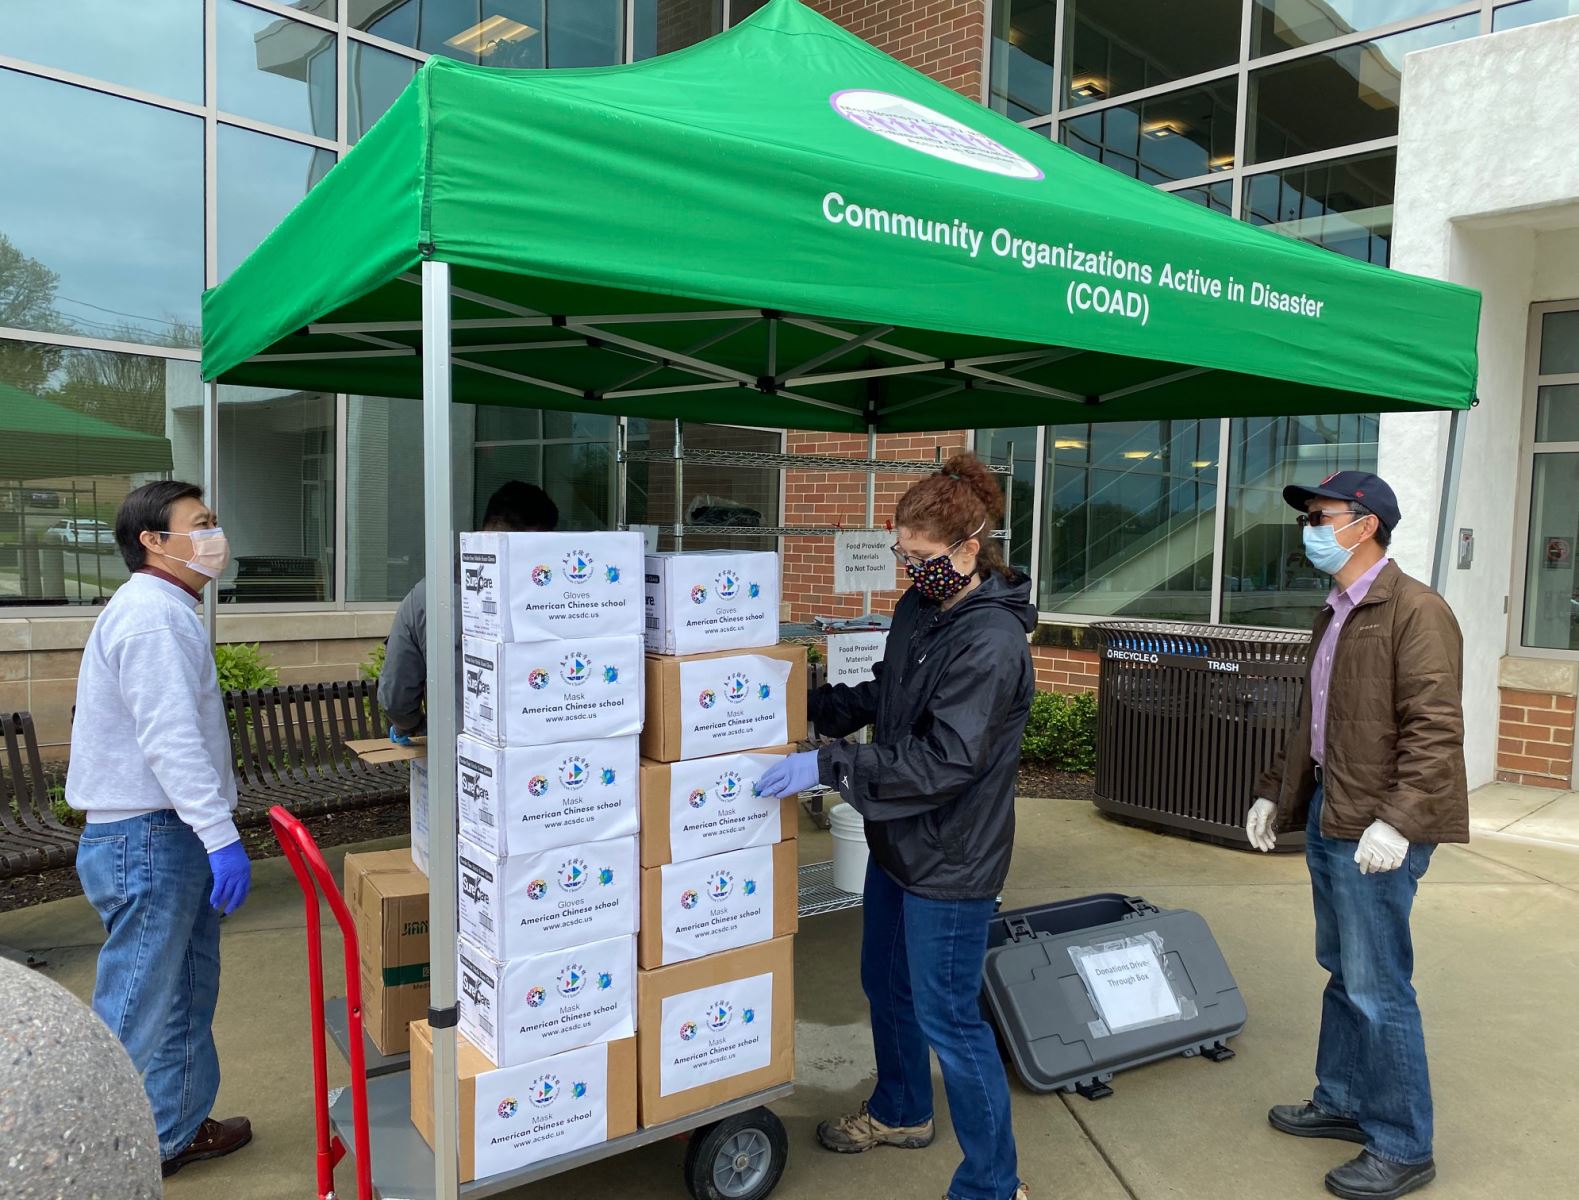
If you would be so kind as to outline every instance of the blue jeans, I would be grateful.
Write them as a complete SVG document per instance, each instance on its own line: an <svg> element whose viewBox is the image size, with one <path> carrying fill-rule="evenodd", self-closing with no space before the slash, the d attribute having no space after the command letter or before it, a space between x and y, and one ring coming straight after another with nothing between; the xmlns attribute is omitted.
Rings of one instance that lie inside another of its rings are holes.
<svg viewBox="0 0 1579 1200"><path fill-rule="evenodd" d="M170 810L125 820L85 825L79 845L77 869L85 894L98 913L108 936L98 958L93 1009L123 1044L144 1080L165 1160L184 1150L213 1108L221 1073L211 1027L219 990L219 915L208 903L213 877L201 839Z"/></svg>
<svg viewBox="0 0 1579 1200"><path fill-rule="evenodd" d="M1372 1154L1397 1163L1416 1164L1432 1158L1433 1110L1421 1015L1412 983L1413 956L1409 917L1418 884L1429 866L1434 844L1411 844L1403 867L1380 874L1362 875L1354 859L1358 841L1325 837L1320 830L1323 792L1318 787L1311 805L1305 844L1314 897L1317 961L1331 975L1324 993L1316 1072L1319 1083L1313 1099L1322 1110L1359 1121Z"/></svg>
<svg viewBox="0 0 1579 1200"><path fill-rule="evenodd" d="M949 1200L1010 1200L1019 1184L1007 1078L992 1032L979 1006L988 926L994 907L993 900L947 901L923 898L906 892L873 862L869 862L864 894L864 927L861 964L863 986L870 1003L878 1081L868 1107L873 1118L889 1126L915 1126L934 1118L930 1049L938 1055L955 1132L964 1157L948 1190Z"/></svg>

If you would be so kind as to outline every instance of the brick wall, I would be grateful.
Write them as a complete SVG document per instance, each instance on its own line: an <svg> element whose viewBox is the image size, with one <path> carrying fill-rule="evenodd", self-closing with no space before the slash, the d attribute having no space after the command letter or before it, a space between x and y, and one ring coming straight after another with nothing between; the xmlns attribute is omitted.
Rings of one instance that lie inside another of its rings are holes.
<svg viewBox="0 0 1579 1200"><path fill-rule="evenodd" d="M1498 781L1562 790L1571 787L1576 717L1575 696L1502 687L1498 736L1497 777Z"/></svg>
<svg viewBox="0 0 1579 1200"><path fill-rule="evenodd" d="M1038 690L1072 693L1083 692L1096 693L1098 681L1099 658L1096 652L1053 645L1032 645L1032 655Z"/></svg>
<svg viewBox="0 0 1579 1200"><path fill-rule="evenodd" d="M810 6L897 59L928 74L973 99L980 99L983 79L985 11L987 0L809 0Z"/></svg>
<svg viewBox="0 0 1579 1200"><path fill-rule="evenodd" d="M718 0L659 0L656 13L656 48L659 55L688 47L704 40L718 31L721 25Z"/></svg>

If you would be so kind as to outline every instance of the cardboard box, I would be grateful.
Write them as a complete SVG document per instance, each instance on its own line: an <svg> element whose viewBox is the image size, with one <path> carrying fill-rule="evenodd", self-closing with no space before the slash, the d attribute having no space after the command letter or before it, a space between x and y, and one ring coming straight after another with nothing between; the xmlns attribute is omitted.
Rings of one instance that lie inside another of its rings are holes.
<svg viewBox="0 0 1579 1200"><path fill-rule="evenodd" d="M779 558L775 551L704 551L648 554L645 560L646 608L645 634L647 650L654 654L681 655L735 649L772 646L778 642Z"/></svg>
<svg viewBox="0 0 1579 1200"><path fill-rule="evenodd" d="M506 643L637 635L643 632L644 590L644 546L641 534L632 532L498 533L461 533L462 630L467 635Z"/></svg>
<svg viewBox="0 0 1579 1200"><path fill-rule="evenodd" d="M634 937L625 936L578 947L499 962L463 938L458 950L459 1024L462 1032L497 1066L515 1066L575 1047L628 1038L635 1034L636 945Z"/></svg>
<svg viewBox="0 0 1579 1200"><path fill-rule="evenodd" d="M724 853L753 845L770 845L797 837L798 802L794 796L777 799L757 795L756 786L765 770L781 757L798 749L792 744L751 752L669 763L641 760L640 862L644 868Z"/></svg>
<svg viewBox="0 0 1579 1200"><path fill-rule="evenodd" d="M646 657L646 717L641 740L642 756L658 761L670 762L783 745L803 739L807 731L807 688L806 647L785 643L752 651L732 651L680 657Z"/></svg>
<svg viewBox="0 0 1579 1200"><path fill-rule="evenodd" d="M720 855L642 870L641 892L642 907L639 937L639 962L642 969L652 969L744 947L796 933L798 925L798 842L791 840L768 846L749 847Z"/></svg>
<svg viewBox="0 0 1579 1200"><path fill-rule="evenodd" d="M502 857L537 852L553 847L636 835L639 817L639 760L637 735L569 742L549 746L504 748L463 735L457 739L457 799L460 835Z"/></svg>
<svg viewBox="0 0 1579 1200"><path fill-rule="evenodd" d="M501 858L463 839L458 846L460 933L494 958L502 961L636 933L639 915L639 888L636 837L550 849L537 854Z"/></svg>
<svg viewBox="0 0 1579 1200"><path fill-rule="evenodd" d="M640 732L643 715L643 642L638 636L517 644L492 642L468 637L463 642L463 731L481 740L508 746L540 746L571 740L624 736Z"/></svg>
<svg viewBox="0 0 1579 1200"><path fill-rule="evenodd" d="M429 875L430 835L429 830L428 769L426 758L411 760L409 771L409 797L412 862L425 877Z"/></svg>
<svg viewBox="0 0 1579 1200"><path fill-rule="evenodd" d="M524 1166L636 1132L637 1046L632 1038L565 1052L516 1067L496 1068L464 1038L457 1038L460 1182L467 1182ZM411 1121L431 1147L434 1140L433 1032L425 1019L412 1026Z"/></svg>
<svg viewBox="0 0 1579 1200"><path fill-rule="evenodd" d="M404 848L384 851L347 854L344 865L344 895L354 918L359 945L364 1025L376 1046L384 1055L403 1053L410 1048L408 1023L426 1016L429 1000L429 884Z"/></svg>
<svg viewBox="0 0 1579 1200"><path fill-rule="evenodd" d="M794 938L785 938L640 974L638 984L639 1120L643 1127L665 1123L794 1079Z"/></svg>

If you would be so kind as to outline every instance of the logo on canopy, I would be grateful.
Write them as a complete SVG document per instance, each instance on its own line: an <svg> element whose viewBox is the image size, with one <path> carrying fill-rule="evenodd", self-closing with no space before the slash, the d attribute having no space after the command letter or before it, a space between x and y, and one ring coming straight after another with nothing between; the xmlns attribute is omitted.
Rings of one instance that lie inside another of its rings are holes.
<svg viewBox="0 0 1579 1200"><path fill-rule="evenodd" d="M1018 179L1037 180L1043 178L1043 172L1020 155L965 124L925 106L889 93L860 89L839 91L830 97L831 106L846 119L887 140L940 159L982 171Z"/></svg>

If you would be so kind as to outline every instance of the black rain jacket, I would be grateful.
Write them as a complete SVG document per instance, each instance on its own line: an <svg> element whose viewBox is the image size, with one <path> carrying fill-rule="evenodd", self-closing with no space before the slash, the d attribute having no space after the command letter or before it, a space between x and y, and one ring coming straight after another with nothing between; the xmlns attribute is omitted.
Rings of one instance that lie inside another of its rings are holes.
<svg viewBox="0 0 1579 1200"><path fill-rule="evenodd" d="M855 686L827 685L810 692L809 710L819 733L841 737L873 724L872 744L838 743L819 751L820 778L862 814L872 859L906 890L928 898L957 900L995 898L1007 877L1015 828L1014 793L1023 734L1035 688L1033 667L1026 636L1037 621L1026 578L1009 581L994 573L948 612L912 588L897 603L883 661L875 665L875 679Z"/></svg>

